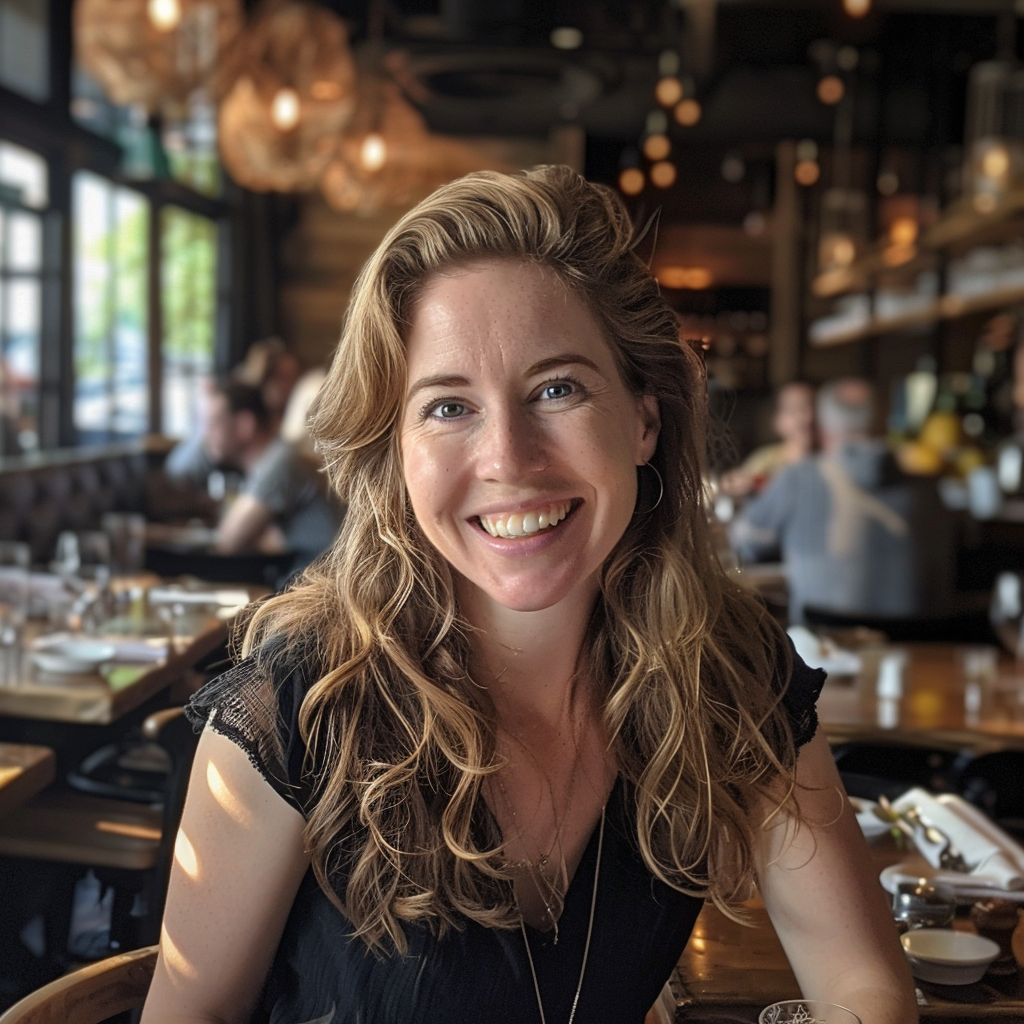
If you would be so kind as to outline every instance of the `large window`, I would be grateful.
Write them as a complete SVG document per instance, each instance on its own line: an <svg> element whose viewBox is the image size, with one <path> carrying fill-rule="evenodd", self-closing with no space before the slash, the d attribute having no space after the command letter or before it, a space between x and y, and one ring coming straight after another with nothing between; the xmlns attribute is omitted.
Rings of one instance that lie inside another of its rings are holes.
<svg viewBox="0 0 1024 1024"><path fill-rule="evenodd" d="M148 430L148 254L149 204L141 194L85 171L74 178L74 424L80 441L102 441L143 434Z"/></svg>
<svg viewBox="0 0 1024 1024"><path fill-rule="evenodd" d="M196 428L199 382L236 360L241 336L230 335L233 269L217 265L231 209L223 200L213 107L198 94L176 121L115 104L73 59L71 0L0 0L0 455L40 448L128 440L156 431L182 437ZM52 54L68 56L70 67L50 67Z"/></svg>
<svg viewBox="0 0 1024 1024"><path fill-rule="evenodd" d="M163 210L161 227L162 273L161 301L163 326L162 361L162 432L170 436L182 437L188 435L199 420L200 382L211 377L214 366L217 289L217 226L212 220L169 205Z"/></svg>
<svg viewBox="0 0 1024 1024"><path fill-rule="evenodd" d="M49 0L0 0L0 84L33 100L43 102L50 97L50 78L48 56Z"/></svg>
<svg viewBox="0 0 1024 1024"><path fill-rule="evenodd" d="M48 202L47 170L43 158L29 150L0 141L0 455L11 455L38 447L39 398L44 270L42 213Z"/></svg>

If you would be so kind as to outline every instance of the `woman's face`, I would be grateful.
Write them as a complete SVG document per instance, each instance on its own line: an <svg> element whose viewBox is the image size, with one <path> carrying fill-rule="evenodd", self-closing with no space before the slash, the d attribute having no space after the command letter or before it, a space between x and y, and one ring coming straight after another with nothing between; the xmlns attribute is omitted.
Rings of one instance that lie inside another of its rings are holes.
<svg viewBox="0 0 1024 1024"><path fill-rule="evenodd" d="M404 474L411 506L426 537L455 569L460 603L469 617L481 601L520 611L544 610L570 598L592 603L597 593L597 571L625 531L633 512L636 495L636 466L649 460L655 449L659 424L655 398L632 396L623 383L607 341L594 317L550 272L528 264L497 262L474 265L430 279L416 306L407 340L408 382L400 432Z"/></svg>

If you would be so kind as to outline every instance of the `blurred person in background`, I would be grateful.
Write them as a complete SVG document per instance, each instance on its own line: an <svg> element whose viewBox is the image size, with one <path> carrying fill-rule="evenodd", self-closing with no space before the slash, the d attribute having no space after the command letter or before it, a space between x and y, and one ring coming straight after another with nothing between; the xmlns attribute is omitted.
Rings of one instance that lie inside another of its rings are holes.
<svg viewBox="0 0 1024 1024"><path fill-rule="evenodd" d="M293 388L303 373L301 364L280 338L270 337L254 342L242 362L232 369L230 376L242 383L259 390L267 413L270 430L275 434L279 428ZM194 434L178 443L164 462L164 473L173 480L205 484L211 473L221 467L211 456L204 443L206 421L209 415L209 408L216 392L216 379L210 378L204 382L204 392L200 400L200 421Z"/></svg>
<svg viewBox="0 0 1024 1024"><path fill-rule="evenodd" d="M780 441L758 447L746 457L740 465L724 474L720 482L721 491L731 497L741 498L761 491L780 470L809 456L815 448L815 389L809 382L794 380L781 386L776 393L772 427Z"/></svg>
<svg viewBox="0 0 1024 1024"><path fill-rule="evenodd" d="M216 383L211 394L203 446L215 464L231 467L243 474L242 486L236 498L226 508L217 528L216 550L227 555L253 551L294 551L298 565L305 565L332 543L343 516L338 501L328 494L323 479L315 467L290 444L278 436L278 424L265 405L261 390L231 378Z"/></svg>
<svg viewBox="0 0 1024 1024"><path fill-rule="evenodd" d="M309 429L309 415L312 402L327 375L326 367L320 366L304 372L292 389L281 420L280 435L285 441L294 446L299 453L320 465L323 461L315 451Z"/></svg>
<svg viewBox="0 0 1024 1024"><path fill-rule="evenodd" d="M752 497L729 527L730 542L742 562L757 561L781 549L789 587L791 622L802 622L805 606L868 616L942 615L951 611L954 567L953 520L940 499L935 480L904 473L883 441L871 436L875 408L869 383L850 377L823 385L817 396L817 420L822 452L778 472L762 494Z"/></svg>

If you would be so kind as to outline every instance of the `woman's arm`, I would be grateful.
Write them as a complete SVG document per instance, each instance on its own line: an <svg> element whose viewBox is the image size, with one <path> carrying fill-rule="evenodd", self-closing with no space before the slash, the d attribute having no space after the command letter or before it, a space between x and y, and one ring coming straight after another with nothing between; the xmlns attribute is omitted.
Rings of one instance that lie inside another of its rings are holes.
<svg viewBox="0 0 1024 1024"><path fill-rule="evenodd" d="M867 845L848 802L825 737L819 729L812 741L799 750L794 797L803 819L799 826L786 808L760 832L755 857L761 893L804 996L837 1003L857 1012L866 1024L911 1024L918 1021L914 985ZM768 813L772 805L766 797L754 812Z"/></svg>
<svg viewBox="0 0 1024 1024"><path fill-rule="evenodd" d="M232 741L207 729L200 738L175 850L156 970L142 1016L142 1024L197 1024L203 1022L238 1024L248 1021L272 961L292 902L310 861L303 848L303 817L277 794L250 763L245 752Z"/></svg>

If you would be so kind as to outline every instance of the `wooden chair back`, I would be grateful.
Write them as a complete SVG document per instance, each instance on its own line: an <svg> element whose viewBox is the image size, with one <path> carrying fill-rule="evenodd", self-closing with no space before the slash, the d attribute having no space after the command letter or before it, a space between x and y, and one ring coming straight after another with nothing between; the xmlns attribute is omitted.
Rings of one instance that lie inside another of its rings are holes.
<svg viewBox="0 0 1024 1024"><path fill-rule="evenodd" d="M99 1024L118 1014L142 1007L151 982L157 960L157 946L148 946L90 964L52 981L24 997L0 1015L0 1024Z"/></svg>

